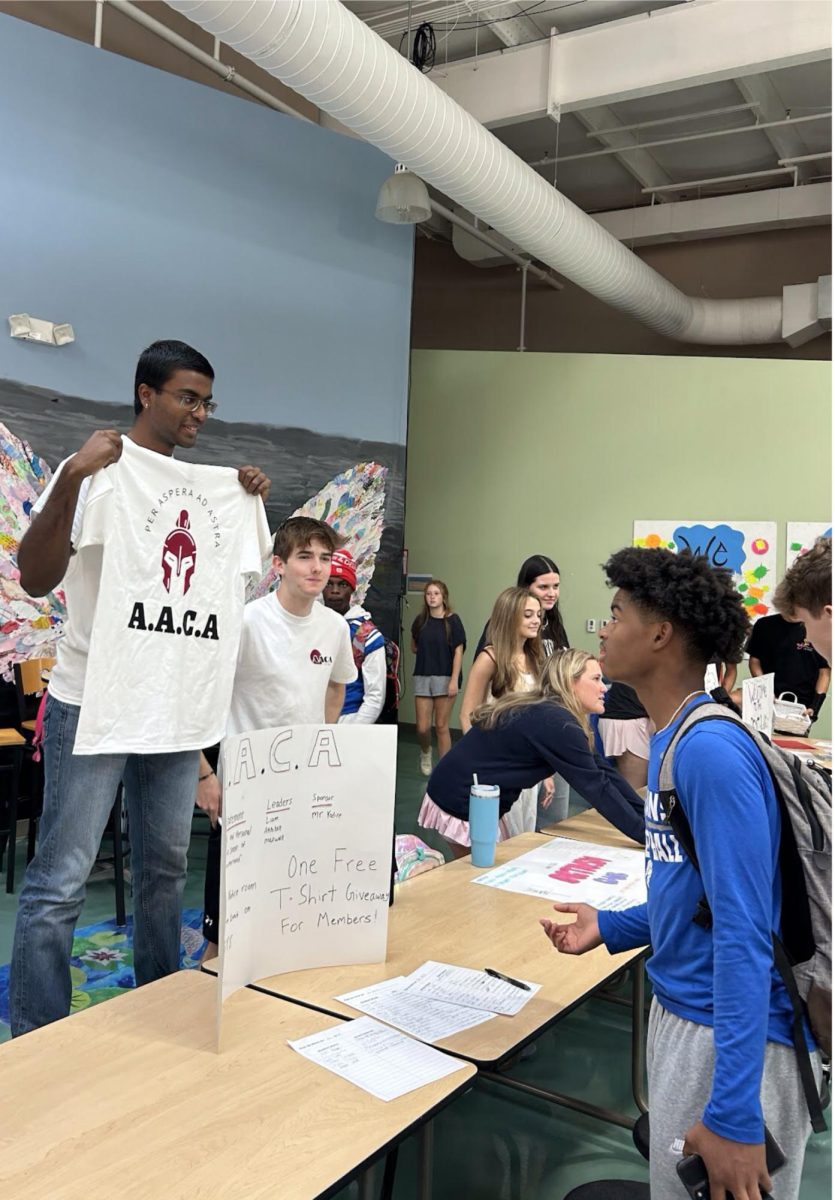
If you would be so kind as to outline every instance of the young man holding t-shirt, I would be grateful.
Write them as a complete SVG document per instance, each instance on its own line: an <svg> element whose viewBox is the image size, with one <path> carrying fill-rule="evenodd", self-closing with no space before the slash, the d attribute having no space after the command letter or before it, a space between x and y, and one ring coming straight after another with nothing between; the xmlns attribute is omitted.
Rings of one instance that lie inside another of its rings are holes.
<svg viewBox="0 0 835 1200"><path fill-rule="evenodd" d="M680 1200L684 1190L675 1170L681 1153L700 1155L706 1165L712 1197L758 1200L761 1188L778 1200L797 1200L810 1121L791 1035L792 1006L773 961L771 934L781 924L780 815L767 764L745 729L729 721L707 720L684 733L673 758L674 793L693 831L700 869L694 868L675 837L659 791L660 762L681 721L693 707L710 699L703 690L705 666L714 650L726 661L735 661L747 629L747 618L729 572L713 569L704 558L657 549L628 548L616 553L605 566L614 594L611 621L601 632L601 662L608 677L632 685L657 729L651 741L647 800L645 805L647 904L619 911L600 911L583 904L555 905L557 912L577 914L572 924L541 920L546 933L559 952L579 955L603 943L613 953L649 944L653 950L647 964L654 991L648 1038L650 1137L650 1187L653 1200ZM785 1152L786 1161L771 1183L765 1166L764 1126ZM709 929L693 920L701 899L706 897L713 919Z"/></svg>
<svg viewBox="0 0 835 1200"><path fill-rule="evenodd" d="M96 430L76 453L62 462L32 511L33 520L17 551L21 585L31 596L43 596L63 584L68 612L44 707L44 801L37 852L28 868L19 901L10 976L10 1024L15 1037L70 1014L71 998L70 958L75 924L84 902L85 886L122 779L130 822L134 889L134 968L137 986L161 978L179 968L181 915L199 750L191 748L77 754L79 723L100 698L85 691L95 642L112 610L99 596L106 595L107 569L102 544L86 541L86 528L109 499L92 495L100 483L113 491L129 468L139 478L151 479L163 469L177 475L176 448L192 449L204 424L217 407L212 395L215 371L203 355L180 340L155 341L140 355L134 378L134 424L124 436L114 429ZM159 576L164 567L159 558L166 527L149 552L133 527L113 530L111 543L128 548L132 565ZM244 492L265 498L270 480L255 466L242 466L236 474ZM160 672L151 700L161 708L178 700L175 673ZM224 560L231 590L242 599L239 554L232 546ZM177 563L181 599L184 575L195 570L195 561L181 554ZM137 725L135 697L126 693L123 706ZM181 655L186 640L175 637L169 641ZM198 569L213 559L204 548ZM192 595L203 586L197 577Z"/></svg>
<svg viewBox="0 0 835 1200"><path fill-rule="evenodd" d="M336 723L343 708L346 685L357 679L347 622L341 616L317 601L330 577L331 559L341 540L329 524L309 517L292 517L282 524L275 535L274 554L281 581L278 590L248 604L245 612L227 731L228 736L256 729L290 725ZM221 784L205 756L201 755L197 804L209 814L212 825L207 858L203 931L210 944L208 958L216 948L218 935L221 838L217 820L221 810Z"/></svg>

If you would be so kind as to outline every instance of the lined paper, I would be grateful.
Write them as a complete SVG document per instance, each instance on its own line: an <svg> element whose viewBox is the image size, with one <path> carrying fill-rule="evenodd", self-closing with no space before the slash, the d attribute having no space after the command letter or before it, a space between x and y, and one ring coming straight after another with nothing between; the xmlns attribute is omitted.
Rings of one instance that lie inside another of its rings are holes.
<svg viewBox="0 0 835 1200"><path fill-rule="evenodd" d="M406 991L406 978L401 976L335 997L353 1008L368 1014L425 1042L432 1043L448 1037L494 1018L494 1013L437 1000L415 991Z"/></svg>
<svg viewBox="0 0 835 1200"><path fill-rule="evenodd" d="M383 1101L389 1101L467 1067L466 1063L415 1040L364 1015L352 1021L345 1021L327 1030L287 1043L290 1047L307 1059L343 1078Z"/></svg>
<svg viewBox="0 0 835 1200"><path fill-rule="evenodd" d="M519 980L528 984L528 991L488 975L483 971L430 961L425 963L405 979L407 991L436 1000L502 1015L516 1015L542 986L527 980Z"/></svg>

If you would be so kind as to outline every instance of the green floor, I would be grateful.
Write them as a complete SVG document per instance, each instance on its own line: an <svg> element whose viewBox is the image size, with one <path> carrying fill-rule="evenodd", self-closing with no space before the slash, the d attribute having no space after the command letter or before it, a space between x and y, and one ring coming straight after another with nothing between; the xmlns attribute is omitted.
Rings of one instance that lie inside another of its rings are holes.
<svg viewBox="0 0 835 1200"><path fill-rule="evenodd" d="M646 1165L634 1149L629 1132L490 1084L478 1084L451 1104L435 1121L434 1200L560 1200L579 1183L606 1178L646 1178ZM565 1018L537 1042L535 1056L513 1066L516 1077L636 1115L630 1092L630 1022L628 1009L595 998ZM402 729L399 745L396 808L398 833L418 832L415 820L426 782L418 772L417 746L412 732ZM807 1152L801 1194L802 1200L828 1200L831 1196L831 1139L828 1133L811 1138ZM185 906L201 907L206 841L204 820L195 820ZM400 1148L395 1190L396 1200L413 1200L416 1196L416 1142L409 1138ZM80 924L94 923L114 915L112 884L106 882L91 884ZM0 893L0 963L10 960L16 897ZM339 1200L358 1200L358 1188L354 1184L339 1194ZM23 842L18 845L19 872L23 870ZM440 841L421 831L424 839L442 848Z"/></svg>

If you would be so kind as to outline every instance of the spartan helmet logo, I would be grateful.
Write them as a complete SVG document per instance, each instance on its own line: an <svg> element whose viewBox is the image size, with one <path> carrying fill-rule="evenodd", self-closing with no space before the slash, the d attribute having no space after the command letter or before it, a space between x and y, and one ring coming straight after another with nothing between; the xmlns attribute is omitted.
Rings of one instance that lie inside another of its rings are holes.
<svg viewBox="0 0 835 1200"><path fill-rule="evenodd" d="M190 522L187 510L181 510L179 517L177 527L169 533L164 543L161 562L164 586L167 592L171 591L172 578L182 581L182 594L185 595L189 590L191 579L196 563L196 544L189 531Z"/></svg>

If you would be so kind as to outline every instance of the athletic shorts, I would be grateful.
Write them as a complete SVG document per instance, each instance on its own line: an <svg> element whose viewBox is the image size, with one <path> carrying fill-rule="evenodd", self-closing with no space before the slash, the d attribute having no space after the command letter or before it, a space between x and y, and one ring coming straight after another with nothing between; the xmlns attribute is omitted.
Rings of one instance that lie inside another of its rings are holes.
<svg viewBox="0 0 835 1200"><path fill-rule="evenodd" d="M450 680L450 676L431 675L427 676L414 675L413 680L413 690L416 697L438 698L447 696Z"/></svg>
<svg viewBox="0 0 835 1200"><path fill-rule="evenodd" d="M598 722L598 732L606 757L618 757L627 751L644 760L649 760L649 744L653 729L650 718L638 718L625 720L601 717Z"/></svg>

